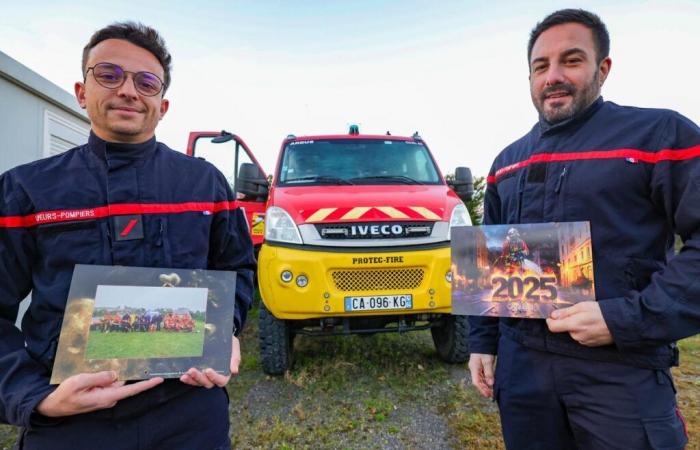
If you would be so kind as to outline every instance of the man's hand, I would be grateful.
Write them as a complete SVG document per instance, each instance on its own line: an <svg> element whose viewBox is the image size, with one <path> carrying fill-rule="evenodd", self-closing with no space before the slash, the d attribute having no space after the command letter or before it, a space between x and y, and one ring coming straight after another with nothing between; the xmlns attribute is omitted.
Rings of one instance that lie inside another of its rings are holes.
<svg viewBox="0 0 700 450"><path fill-rule="evenodd" d="M210 388L215 386L222 387L226 386L231 377L238 374L240 362L241 362L240 345L238 338L234 336L232 338L232 352L230 366L231 375L226 376L218 373L210 368L200 371L195 368L190 368L185 374L180 377L180 381L189 385Z"/></svg>
<svg viewBox="0 0 700 450"><path fill-rule="evenodd" d="M472 383L483 396L487 398L493 398L494 374L494 370L496 359L495 355L485 354L481 354L471 353L468 365L471 375Z"/></svg>
<svg viewBox="0 0 700 450"><path fill-rule="evenodd" d="M113 407L118 401L135 395L152 388L163 382L163 378L158 377L126 385L124 381L117 381L117 374L112 371L102 371L104 372L78 374L65 379L55 390L39 403L36 409L40 414L49 417L61 417L84 413Z"/></svg>
<svg viewBox="0 0 700 450"><path fill-rule="evenodd" d="M549 329L552 333L568 332L574 340L585 346L593 347L607 345L613 343L613 338L603 317L599 304L594 301L587 301L578 303L573 306L559 310L554 310L546 321Z"/></svg>

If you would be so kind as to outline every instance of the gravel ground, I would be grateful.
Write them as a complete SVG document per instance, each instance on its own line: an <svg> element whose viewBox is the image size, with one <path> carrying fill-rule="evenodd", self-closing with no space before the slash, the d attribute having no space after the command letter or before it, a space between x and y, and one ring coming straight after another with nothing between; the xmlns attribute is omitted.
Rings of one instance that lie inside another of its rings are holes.
<svg viewBox="0 0 700 450"><path fill-rule="evenodd" d="M483 448L502 448L496 408L492 403L477 396L467 380L468 372L465 365L449 365L440 361L434 351L429 331L401 335L377 335L370 337L297 338L295 345L296 362L293 370L282 377L269 377L261 373L255 352L247 355L249 368L230 384L232 436L236 448L422 449ZM252 337L257 333L255 329L248 331Z"/></svg>

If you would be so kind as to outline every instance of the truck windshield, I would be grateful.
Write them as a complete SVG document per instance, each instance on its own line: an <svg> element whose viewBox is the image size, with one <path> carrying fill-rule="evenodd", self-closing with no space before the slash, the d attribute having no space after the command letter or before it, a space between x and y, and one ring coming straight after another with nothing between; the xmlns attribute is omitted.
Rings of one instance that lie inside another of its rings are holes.
<svg viewBox="0 0 700 450"><path fill-rule="evenodd" d="M330 139L328 140L298 141L289 143L285 149L278 179L280 184L289 185L316 184L440 184L441 180L436 167L427 149L422 143L409 141L367 139L363 140L353 139Z"/></svg>

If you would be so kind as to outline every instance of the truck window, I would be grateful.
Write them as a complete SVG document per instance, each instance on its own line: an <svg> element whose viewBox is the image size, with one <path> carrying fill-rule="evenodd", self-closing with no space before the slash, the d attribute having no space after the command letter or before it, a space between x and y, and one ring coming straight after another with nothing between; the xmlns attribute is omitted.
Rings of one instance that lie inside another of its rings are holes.
<svg viewBox="0 0 700 450"><path fill-rule="evenodd" d="M225 176L232 190L234 189L236 177L236 148L237 144L234 140L218 144L212 142L212 137L199 137L195 142L195 156L203 159L211 163L219 169Z"/></svg>
<svg viewBox="0 0 700 450"><path fill-rule="evenodd" d="M422 143L410 141L368 139L364 140L330 139L326 140L302 141L292 142L286 146L278 176L280 184L289 185L322 183L341 184L348 181L354 184L437 184L441 183L438 171L427 149Z"/></svg>
<svg viewBox="0 0 700 450"><path fill-rule="evenodd" d="M234 140L218 143L212 142L213 137L209 137L201 136L195 142L195 156L204 159L217 167L225 176L233 192L236 192L236 180L241 163L255 163L240 143Z"/></svg>

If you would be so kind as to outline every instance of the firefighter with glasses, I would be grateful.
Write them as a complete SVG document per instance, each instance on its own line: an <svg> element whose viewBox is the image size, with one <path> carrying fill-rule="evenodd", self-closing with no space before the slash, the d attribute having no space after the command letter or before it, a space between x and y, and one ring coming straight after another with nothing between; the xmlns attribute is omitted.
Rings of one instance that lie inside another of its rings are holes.
<svg viewBox="0 0 700 450"><path fill-rule="evenodd" d="M237 335L243 327L251 300L254 263L252 244L242 211L212 205L227 205L235 199L224 176L210 163L175 152L155 139L155 129L170 107L164 95L170 84L171 57L157 31L140 24L128 22L113 24L97 31L83 50L82 81L75 84L76 99L92 121L88 143L52 157L14 168L0 177L0 307L0 420L23 428L17 445L24 449L217 449L230 447L227 384L230 378L211 370L191 369L178 379L154 378L129 384L117 379L115 372L83 373L71 377L55 387L49 381L73 269L76 264L87 264L227 270L237 271L231 373L236 375L241 358ZM22 322L22 332L14 327L19 302L31 292L33 298ZM80 219L69 222L59 220L63 210Z"/></svg>

